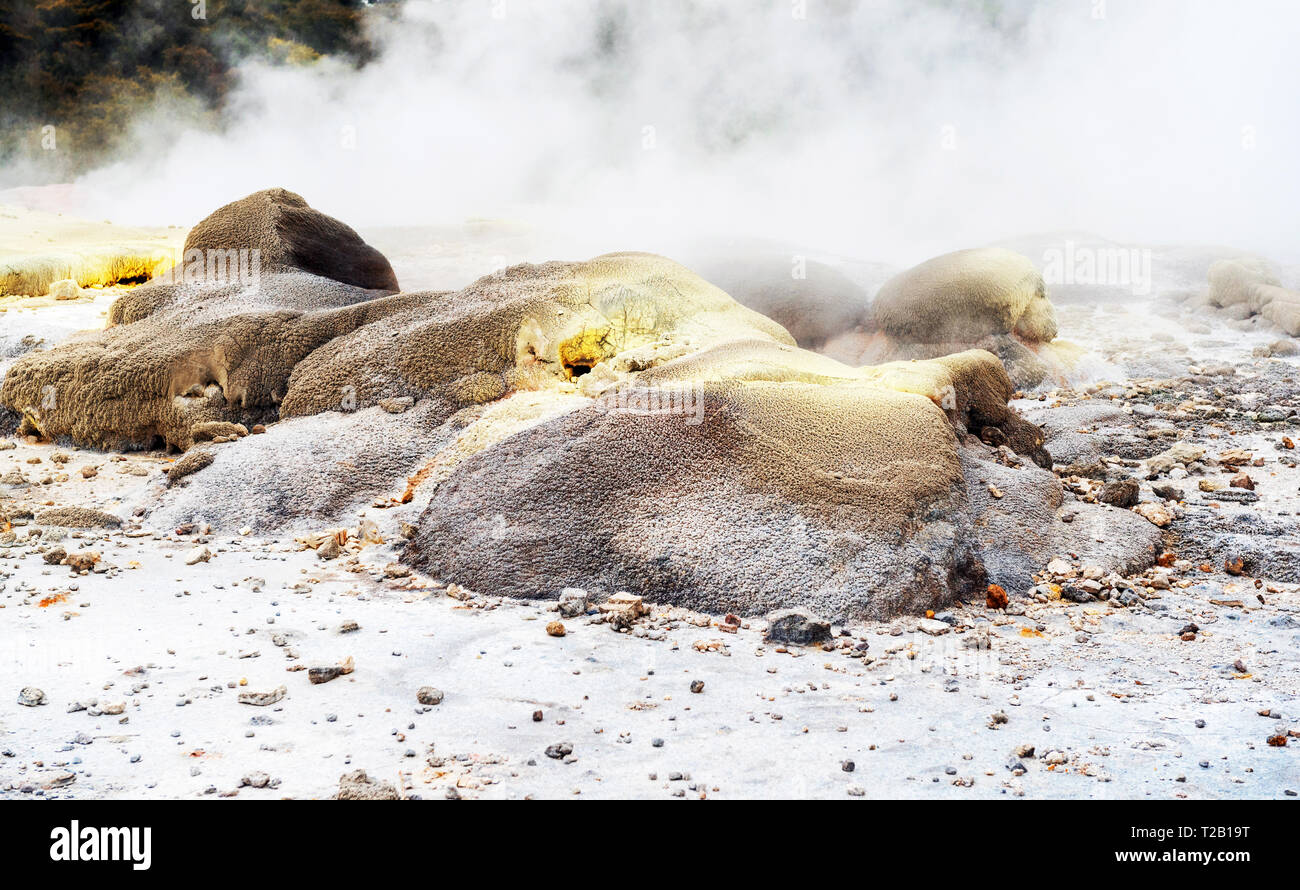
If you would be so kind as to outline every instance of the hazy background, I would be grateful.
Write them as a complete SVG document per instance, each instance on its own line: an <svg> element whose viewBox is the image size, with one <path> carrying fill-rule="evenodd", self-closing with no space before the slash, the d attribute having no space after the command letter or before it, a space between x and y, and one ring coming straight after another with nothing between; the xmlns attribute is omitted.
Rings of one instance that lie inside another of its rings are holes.
<svg viewBox="0 0 1300 890"><path fill-rule="evenodd" d="M574 255L615 248L663 248L698 237L761 235L856 257L909 261L943 250L1031 232L1088 231L1128 242L1196 241L1239 246L1295 261L1300 231L1300 5L1286 0L1060 0L1042 3L809 0L542 0L410 0L360 10L365 52L274 58L244 51L207 117L163 95L144 114L122 122L124 147L117 162L98 158L75 176L77 211L122 222L191 224L219 205L262 187L283 186L358 228L491 217L522 221L555 232ZM16 160L6 166L3 186L29 183L40 171ZM189 3L157 5L154 15L190 16ZM211 2L206 27L218 25L223 5Z"/></svg>

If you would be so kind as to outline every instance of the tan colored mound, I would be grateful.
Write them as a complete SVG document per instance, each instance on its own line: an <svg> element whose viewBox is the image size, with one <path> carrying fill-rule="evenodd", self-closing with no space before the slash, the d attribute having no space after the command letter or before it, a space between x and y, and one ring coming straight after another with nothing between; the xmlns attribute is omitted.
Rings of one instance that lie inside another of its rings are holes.
<svg viewBox="0 0 1300 890"><path fill-rule="evenodd" d="M1044 281L1027 257L1002 248L977 248L946 254L927 261L890 279L883 285L873 304L875 318L881 330L896 340L911 343L973 343L988 335L1012 334L1029 343L1049 343L1057 334L1055 311L1046 296Z"/></svg>
<svg viewBox="0 0 1300 890"><path fill-rule="evenodd" d="M741 242L737 244L704 245L696 249L700 258L688 257L687 264L705 278L718 286L740 303L781 324L802 348L820 350L830 339L848 332L872 328L869 291L837 268L805 256L801 250L763 242ZM888 275L881 267L856 264L855 273L871 279L876 286Z"/></svg>
<svg viewBox="0 0 1300 890"><path fill-rule="evenodd" d="M619 252L584 262L516 266L486 277L430 307L400 313L341 338L314 353L296 369L281 411L284 416L312 414L337 406L340 391L353 394L357 408L377 404L381 399L406 396L437 399L451 410L492 401L512 392L549 389L569 393L616 377L619 368L642 368L712 344L739 338L758 338L790 344L793 340L778 324L736 303L728 295L671 260L651 254Z"/></svg>
<svg viewBox="0 0 1300 890"><path fill-rule="evenodd" d="M986 575L977 549L956 429L997 430L1003 441L1050 465L1037 430L1006 407L1012 386L996 357L976 350L938 360L856 369L781 342L755 339L728 341L627 376L588 403L514 429L484 447L432 463L434 490L405 557L426 572L473 588L526 596L549 596L566 586L633 591L657 601L751 614L800 603L834 616L875 617L935 607L982 589Z"/></svg>
<svg viewBox="0 0 1300 890"><path fill-rule="evenodd" d="M996 356L981 351L857 368L799 348L786 330L673 261L641 252L514 267L456 292L386 295L301 270L264 272L254 281L158 281L123 298L107 330L83 333L47 352L22 357L6 375L0 401L21 412L25 430L111 448L214 440L175 464L154 522L257 527L261 532L333 519L379 497L410 515L423 510L405 559L445 580L497 593L550 597L567 585L599 591L629 589L662 602L750 613L803 604L832 617L890 615L981 592L989 574L983 554L1019 576L1057 554L1046 546L1087 549L1055 518L1060 484L1016 454L1049 462L1039 432L1007 407L1014 386ZM226 206L203 237L252 244L270 231L271 262L318 263L314 212L278 190ZM1019 486L1028 507L999 518L996 533L977 531L990 507L971 495L972 454L1009 474L1001 484ZM1042 331L1040 307L1011 312L1011 332ZM341 253L364 256L353 233L338 236ZM263 435L242 436L254 423L283 419ZM1027 532L1045 523L1053 528L1037 538Z"/></svg>
<svg viewBox="0 0 1300 890"><path fill-rule="evenodd" d="M1265 263L1249 258L1216 261L1209 269L1210 301L1213 306L1236 311L1243 316L1259 315L1267 319L1292 336L1300 336L1300 293L1283 288Z"/></svg>
<svg viewBox="0 0 1300 890"><path fill-rule="evenodd" d="M191 230L184 244L185 263L191 262L191 251L203 252L257 249L265 271L300 270L362 288L394 292L399 289L396 277L387 259L344 223L311 208L299 195L280 188L272 188L255 193L216 210Z"/></svg>
<svg viewBox="0 0 1300 890"><path fill-rule="evenodd" d="M108 448L146 447L163 443L184 449L192 445L192 426L209 420L249 424L274 419L294 365L319 345L387 314L402 311L430 297L423 294L370 299L372 293L300 272L265 275L255 288L233 285L197 292L177 307L101 331L78 334L53 349L24 356L10 368L0 389L0 402L23 415L22 430L51 438L66 437L82 444ZM314 310L310 307L332 304L338 308Z"/></svg>
<svg viewBox="0 0 1300 890"><path fill-rule="evenodd" d="M72 506L44 509L37 512L34 520L37 524L81 529L115 527L122 525L122 519L112 514L90 508Z"/></svg>
<svg viewBox="0 0 1300 890"><path fill-rule="evenodd" d="M317 346L378 318L429 302L435 294L413 294L380 299L398 286L387 260L342 223L312 209L300 197L280 188L256 193L219 209L192 229L175 272L124 295L111 307L109 330L81 333L49 352L28 355L12 365L0 390L0 403L21 415L23 431L105 447L138 447L164 443L185 449L193 442L192 426L206 422L252 422L275 419L293 366Z"/></svg>
<svg viewBox="0 0 1300 890"><path fill-rule="evenodd" d="M960 527L961 469L955 436L942 411L927 397L881 389L861 381L824 384L756 380L668 384L654 391L663 403L675 391L679 410L642 411L602 400L507 438L459 463L434 492L406 558L426 571L477 589L527 596L552 596L564 586L633 591L663 602L750 614L799 602L832 615L890 614L900 610L936 607L983 584L983 575Z"/></svg>

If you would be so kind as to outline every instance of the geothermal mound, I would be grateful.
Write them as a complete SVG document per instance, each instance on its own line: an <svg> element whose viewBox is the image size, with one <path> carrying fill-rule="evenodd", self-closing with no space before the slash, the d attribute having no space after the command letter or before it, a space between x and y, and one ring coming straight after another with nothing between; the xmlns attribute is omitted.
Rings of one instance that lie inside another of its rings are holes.
<svg viewBox="0 0 1300 890"><path fill-rule="evenodd" d="M114 307L115 325L19 360L5 378L0 401L21 412L28 430L93 445L123 447L166 443L191 452L175 465L149 519L160 527L200 518L220 529L315 530L378 498L415 523L403 560L445 580L492 593L551 598L566 586L639 592L656 601L750 614L800 604L832 617L875 616L941 606L956 597L981 595L988 581L1022 589L1051 557L1067 552L1117 571L1150 561L1159 538L1154 526L1131 512L1082 503L1061 519L1062 494L1038 429L1007 407L1014 387L998 358L984 350L857 368L799 348L785 329L673 261L641 252L513 267L454 293L397 294L325 276L359 268L360 260L329 266L304 258L305 232L340 232L339 253L368 256L350 231L276 190L229 205L195 229L266 244L266 207L290 207L272 227L285 248L256 283L171 282L141 287ZM1051 309L1031 283L1018 283L1005 328L1047 334ZM1005 284L1015 264L989 264L987 296ZM250 422L272 423L265 435L243 435ZM207 251L231 247L204 236ZM973 329L986 334L990 308Z"/></svg>
<svg viewBox="0 0 1300 890"><path fill-rule="evenodd" d="M1056 316L1041 275L1026 256L1001 248L977 248L950 253L928 260L885 281L871 306L879 333L856 358L862 364L894 359L935 357L968 348L982 348L999 355L1017 387L1037 386L1060 362L1048 347L1057 334ZM846 345L841 343L832 353L841 356Z"/></svg>
<svg viewBox="0 0 1300 890"><path fill-rule="evenodd" d="M1292 336L1300 336L1300 293L1282 287L1272 271L1264 261L1251 258L1241 258L1232 260L1221 260L1210 266L1208 275L1210 284L1209 301L1212 306L1223 309L1238 319L1260 316Z"/></svg>
<svg viewBox="0 0 1300 890"><path fill-rule="evenodd" d="M253 423L274 419L293 367L313 349L365 323L431 299L434 295L414 294L383 298L387 290L368 290L308 271L369 268L369 280L396 282L386 260L344 225L308 208L300 197L273 189L223 207L195 227L185 245L189 267L139 287L112 304L109 329L79 334L53 349L25 356L10 369L0 390L0 402L21 414L21 431L106 448L149 447L160 443L184 449L193 443L191 427L213 421ZM228 254L251 248L268 251L263 266L230 266ZM232 240L225 244L213 241L213 232L227 232ZM222 265L208 265L215 255Z"/></svg>
<svg viewBox="0 0 1300 890"><path fill-rule="evenodd" d="M1043 279L1026 257L998 247L957 251L927 261L892 278L883 285L874 302L875 319L885 333L902 342L941 343L975 339L985 336L1014 334L1029 343L1049 342L1057 333L1055 311L1048 300Z"/></svg>
<svg viewBox="0 0 1300 890"><path fill-rule="evenodd" d="M263 270L271 271L299 270L361 288L398 291L397 279L387 259L378 251L364 242L356 232L341 222L311 209L300 196L279 188L261 191L218 209L191 230L183 247L187 263L191 251L259 250Z"/></svg>
<svg viewBox="0 0 1300 890"><path fill-rule="evenodd" d="M795 251L764 242L742 242L738 244L706 244L693 250L691 267L742 304L778 322L793 336L800 347L820 351L836 337L873 331L869 290L862 281L876 288L888 275L879 264L853 263L843 270Z"/></svg>

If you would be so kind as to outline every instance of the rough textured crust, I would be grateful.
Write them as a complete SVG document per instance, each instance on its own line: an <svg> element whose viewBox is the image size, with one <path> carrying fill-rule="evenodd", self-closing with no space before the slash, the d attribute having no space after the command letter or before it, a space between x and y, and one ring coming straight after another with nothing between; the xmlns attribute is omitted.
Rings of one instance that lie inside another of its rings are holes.
<svg viewBox="0 0 1300 890"><path fill-rule="evenodd" d="M463 461L435 491L405 557L424 570L469 586L525 596L553 596L564 586L636 591L657 601L751 614L803 602L825 614L888 614L905 609L934 607L981 583L983 574L956 521L962 486L955 436L942 411L925 397L888 391L859 382L823 384L754 381L704 383L700 422L682 414L625 411L594 404L521 432Z"/></svg>
<svg viewBox="0 0 1300 890"><path fill-rule="evenodd" d="M591 403L515 433L459 461L440 477L405 557L427 572L474 588L546 597L571 584L597 590L631 590L657 601L751 614L800 602L828 615L862 617L933 608L982 589L985 571L969 530L973 520L957 433L968 425L996 426L1029 455L1046 459L1038 432L1006 407L1012 387L996 357L976 350L940 360L855 369L783 343L732 340L646 370ZM668 410L639 410L628 389L676 394Z"/></svg>
<svg viewBox="0 0 1300 890"><path fill-rule="evenodd" d="M51 350L25 355L10 368L0 389L0 401L23 416L22 430L103 448L147 447L161 443L184 449L192 445L191 427L206 420L250 424L274 419L294 365L314 349L356 327L420 302L422 295L403 295L373 299L373 293L301 272L266 274L255 288L234 284L188 290L167 309L147 314L133 322L75 336Z"/></svg>
<svg viewBox="0 0 1300 890"><path fill-rule="evenodd" d="M153 522L163 527L189 522L270 530L334 519L379 496L423 513L403 558L442 579L497 593L547 597L574 585L597 591L631 590L661 602L750 614L801 604L833 617L876 617L931 608L981 592L990 570L1018 579L1049 546L1086 549L1054 515L1061 493L1055 478L1025 463L1013 473L992 460L1049 462L1039 430L1007 407L1014 386L996 355L980 350L858 368L798 347L787 331L672 260L649 254L619 252L584 261L515 266L454 293L384 294L297 268L264 273L256 283L158 282L120 300L111 327L20 359L5 378L0 400L21 412L27 430L112 448L216 439L175 462ZM199 235L253 244L272 231L273 262L313 263L301 230L325 238L300 198L277 191L252 196L214 213ZM1009 336L1042 331L1041 288L1000 262L962 260L958 280L983 282L981 311L1004 319ZM975 459L1026 500L1024 509L1008 514L986 502ZM944 303L951 294L925 274L945 299L925 303L934 318L971 317L969 300ZM275 421L265 435L243 437L252 423ZM345 253L360 243L339 235Z"/></svg>
<svg viewBox="0 0 1300 890"><path fill-rule="evenodd" d="M890 279L880 288L873 305L876 322L888 336L907 343L972 343L990 334L1013 334L1030 343L1050 342L1057 334L1055 311L1047 297L1043 279L1026 256L1000 248L978 248L958 251L930 259Z"/></svg>
<svg viewBox="0 0 1300 890"><path fill-rule="evenodd" d="M201 221L190 232L183 247L186 255L191 251L258 249L265 271L300 270L365 289L377 289L393 292L399 290L397 279L387 259L344 223L311 208L300 195L280 188L272 188L255 193L218 209Z"/></svg>
<svg viewBox="0 0 1300 890"><path fill-rule="evenodd" d="M1265 263L1249 258L1216 261L1209 269L1210 301L1213 306L1226 309L1233 308L1250 315L1263 316L1291 336L1300 336L1300 293L1283 288Z"/></svg>
<svg viewBox="0 0 1300 890"><path fill-rule="evenodd" d="M361 408L390 397L433 397L452 409L489 402L514 391L591 386L606 376L620 357L635 353L642 364L726 340L748 337L793 344L789 334L774 322L736 303L728 295L671 260L651 254L618 252L583 262L516 266L488 276L430 306L395 315L334 341L296 368L282 409L285 417L316 413L337 406L340 392L348 392Z"/></svg>

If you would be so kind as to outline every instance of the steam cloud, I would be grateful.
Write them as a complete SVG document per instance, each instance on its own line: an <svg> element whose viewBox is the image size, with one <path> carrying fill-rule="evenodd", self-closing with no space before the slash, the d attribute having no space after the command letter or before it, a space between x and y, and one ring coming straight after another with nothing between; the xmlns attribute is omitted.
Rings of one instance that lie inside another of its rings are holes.
<svg viewBox="0 0 1300 890"><path fill-rule="evenodd" d="M699 235L768 236L857 257L905 262L938 252L1035 231L1087 231L1127 241L1227 243L1292 260L1300 211L1300 84L1294 62L1300 7L1290 2L1063 0L1042 4L762 0L758 2L526 0L413 0L372 16L380 59L359 71L328 62L305 68L246 67L233 101L234 123L221 134L172 126L166 108L144 123L141 155L94 172L78 183L89 213L122 221L190 224L222 203L276 184L304 194L313 205L356 226L459 222L474 215L521 219L566 234L572 257L613 249L665 249Z"/></svg>

